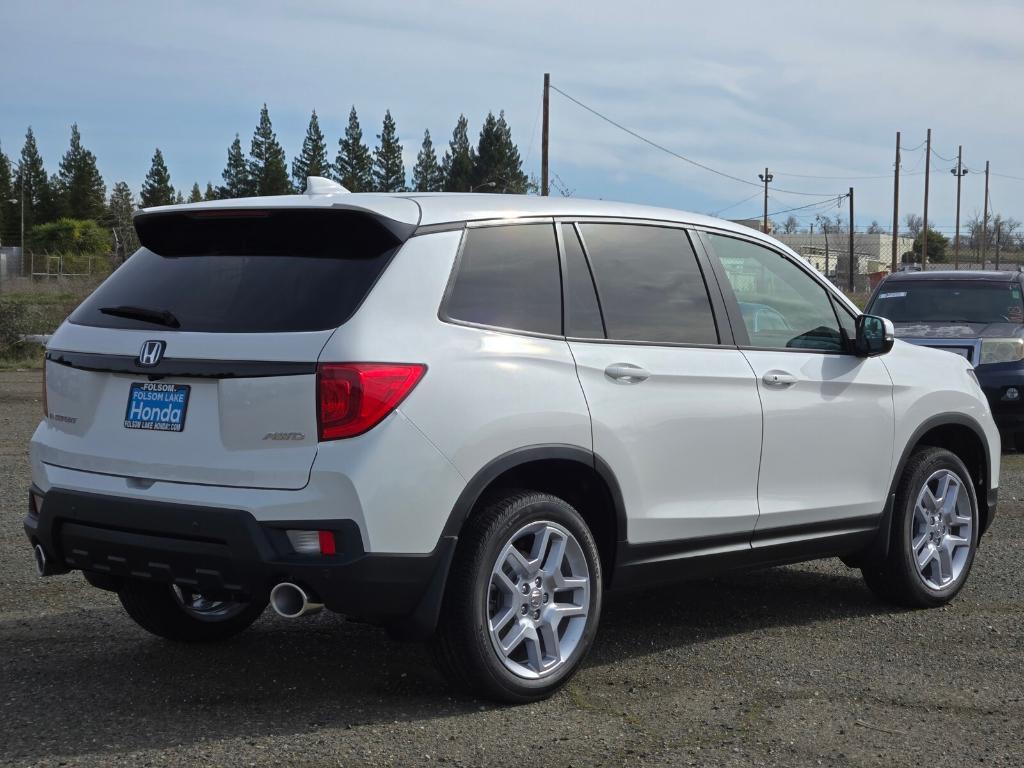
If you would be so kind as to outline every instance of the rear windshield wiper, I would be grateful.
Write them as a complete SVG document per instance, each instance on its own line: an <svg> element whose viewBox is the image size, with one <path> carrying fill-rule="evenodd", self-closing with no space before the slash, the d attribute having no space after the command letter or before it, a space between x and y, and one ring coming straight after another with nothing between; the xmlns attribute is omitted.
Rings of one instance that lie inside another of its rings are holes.
<svg viewBox="0 0 1024 768"><path fill-rule="evenodd" d="M180 322L170 311L127 305L117 305L119 306L103 307L98 310L103 314L137 320L173 328L180 328Z"/></svg>

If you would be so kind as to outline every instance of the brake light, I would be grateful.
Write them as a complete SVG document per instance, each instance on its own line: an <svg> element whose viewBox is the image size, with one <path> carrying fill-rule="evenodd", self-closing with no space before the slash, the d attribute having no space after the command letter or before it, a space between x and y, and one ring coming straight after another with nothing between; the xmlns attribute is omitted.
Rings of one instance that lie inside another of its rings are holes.
<svg viewBox="0 0 1024 768"><path fill-rule="evenodd" d="M426 370L426 366L419 364L358 363L321 363L317 370L318 412L318 432L320 441L325 441L353 437L369 431L394 410L419 382Z"/></svg>
<svg viewBox="0 0 1024 768"><path fill-rule="evenodd" d="M42 401L43 417L48 419L47 385L46 382L46 369L47 365L45 357L43 361L42 378Z"/></svg>

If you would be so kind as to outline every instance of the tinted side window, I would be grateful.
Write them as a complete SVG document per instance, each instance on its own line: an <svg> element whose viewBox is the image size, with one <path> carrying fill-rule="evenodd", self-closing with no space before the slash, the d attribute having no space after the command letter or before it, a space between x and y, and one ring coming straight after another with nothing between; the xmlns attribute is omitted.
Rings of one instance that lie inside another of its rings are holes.
<svg viewBox="0 0 1024 768"><path fill-rule="evenodd" d="M718 336L705 284L694 252L685 233L681 230L654 226L607 224L582 224L581 228L584 243L591 261L609 339L656 342L718 344Z"/></svg>
<svg viewBox="0 0 1024 768"><path fill-rule="evenodd" d="M737 300L751 346L762 348L786 348L843 351L844 347L837 318L826 290L800 268L778 253L748 241L710 233L709 238Z"/></svg>
<svg viewBox="0 0 1024 768"><path fill-rule="evenodd" d="M562 229L566 273L565 288L565 334L572 337L583 338L604 338L605 334L592 276L574 226L570 224L563 224Z"/></svg>
<svg viewBox="0 0 1024 768"><path fill-rule="evenodd" d="M456 277L446 304L447 315L452 319L504 328L558 335L562 333L561 283L554 229L553 224L529 224L468 229Z"/></svg>

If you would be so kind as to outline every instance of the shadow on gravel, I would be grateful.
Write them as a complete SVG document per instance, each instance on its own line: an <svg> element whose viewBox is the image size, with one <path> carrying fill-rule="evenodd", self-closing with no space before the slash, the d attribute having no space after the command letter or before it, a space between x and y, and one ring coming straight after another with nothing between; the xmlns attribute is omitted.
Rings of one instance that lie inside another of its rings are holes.
<svg viewBox="0 0 1024 768"><path fill-rule="evenodd" d="M708 580L692 581L636 593L609 594L597 639L587 665L613 664L625 656L638 656L710 641L716 638L751 633L763 629L827 622L831 619L901 613L906 611L881 602L867 589L858 571L831 573L802 570L787 567L740 573Z"/></svg>
<svg viewBox="0 0 1024 768"><path fill-rule="evenodd" d="M481 702L452 696L434 669L424 646L390 642L381 630L345 622L327 613L290 623L268 615L240 638L218 646L183 646L148 637L115 609L98 609L0 623L0 690L6 758L28 759L102 751L169 747L215 739L314 732L317 728L450 717L482 708ZM853 577L783 568L611 598L588 666L613 664L625 658L776 626L787 626L888 611Z"/></svg>

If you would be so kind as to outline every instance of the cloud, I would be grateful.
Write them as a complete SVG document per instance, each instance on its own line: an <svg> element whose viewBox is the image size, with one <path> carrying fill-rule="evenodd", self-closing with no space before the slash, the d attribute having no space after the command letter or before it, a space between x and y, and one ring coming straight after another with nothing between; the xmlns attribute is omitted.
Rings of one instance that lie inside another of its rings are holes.
<svg viewBox="0 0 1024 768"><path fill-rule="evenodd" d="M891 209L891 183L881 180L803 179L785 173L830 176L886 175L891 172L895 130L913 147L932 126L938 153L950 158L960 143L973 170L991 158L994 170L1024 176L1018 138L1024 107L1010 89L1024 78L1018 31L1024 26L1024 5L1002 2L865 0L854 7L821 2L522 2L507 4L394 2L360 6L323 0L290 3L183 0L173 5L7 1L3 13L7 61L32 62L9 71L0 99L0 143L8 154L17 153L27 124L33 124L51 171L66 146L69 124L77 120L110 185L121 177L138 187L155 146L163 148L176 186L219 179L228 144L238 131L246 148L262 102L267 102L279 136L290 155L299 149L310 110L316 107L333 154L352 103L358 107L366 138L372 142L386 108L393 110L409 170L424 129L429 128L441 155L459 112L468 114L474 134L487 111L504 108L531 173L540 167L536 124L544 71L559 87L631 128L685 155L753 182L766 165L777 172L775 187L830 194L855 185L862 219L886 221ZM717 177L658 152L552 94L552 166L577 194L715 211L757 190ZM955 185L946 162L933 159L931 218L952 224ZM1024 208L1024 183L993 178L993 199L1010 215ZM905 178L902 210L920 210L921 176ZM981 186L973 173L965 181L965 212L980 206ZM734 209L737 215L757 213L758 200ZM795 204L807 200L779 192L772 195ZM918 160L921 152L907 154L905 169Z"/></svg>

